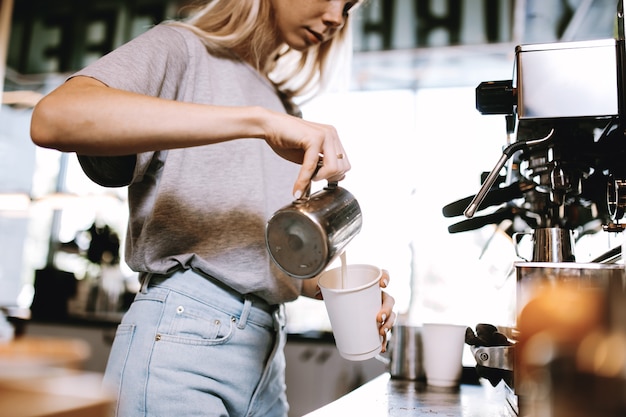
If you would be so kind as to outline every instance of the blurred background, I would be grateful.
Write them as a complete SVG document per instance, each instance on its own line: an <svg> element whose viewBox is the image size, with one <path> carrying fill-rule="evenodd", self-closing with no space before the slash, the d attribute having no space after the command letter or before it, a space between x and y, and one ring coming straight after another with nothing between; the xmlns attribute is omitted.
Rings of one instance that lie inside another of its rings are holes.
<svg viewBox="0 0 626 417"><path fill-rule="evenodd" d="M366 0L353 19L354 54L349 90L331 92L302 105L304 118L337 126L354 168L342 184L358 198L364 215L363 230L347 248L348 263L374 263L389 270L392 279L389 291L396 299L398 312L409 322L446 321L472 326L480 322L502 322L502 316L511 316L514 284L512 264L517 258L511 238L494 224L462 234L449 233L450 219L443 218L442 207L479 191L482 173L492 170L507 142L504 116L482 116L475 108L475 87L482 81L512 79L515 47L520 44L613 38L617 2L573 0ZM90 182L82 173L74 155L34 147L29 138L30 115L37 100L63 82L67 76L164 19L184 16L192 2L177 0L0 0L0 81L3 87L0 127L0 305L9 315L32 314L34 330L41 321L64 325L76 318L114 325L137 290L136 275L126 267L123 258L127 216L125 188L105 189ZM330 330L323 303L301 299L289 305L292 334L323 334ZM577 247L577 261L591 259L621 241L617 234L589 234ZM349 386L368 376L347 376ZM64 328L73 336L73 327Z"/></svg>

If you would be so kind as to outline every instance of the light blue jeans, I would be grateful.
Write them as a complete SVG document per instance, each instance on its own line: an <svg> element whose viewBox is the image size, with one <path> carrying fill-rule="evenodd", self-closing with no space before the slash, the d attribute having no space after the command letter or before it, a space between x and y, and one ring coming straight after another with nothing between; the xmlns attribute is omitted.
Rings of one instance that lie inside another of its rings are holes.
<svg viewBox="0 0 626 417"><path fill-rule="evenodd" d="M118 395L116 415L120 417L156 416L165 417L219 416L224 417L286 417L288 410L284 378L285 362L283 349L285 341L284 321L284 308L270 306L255 297L244 297L188 269L169 276L144 276L142 288L118 328L105 374L104 384Z"/></svg>

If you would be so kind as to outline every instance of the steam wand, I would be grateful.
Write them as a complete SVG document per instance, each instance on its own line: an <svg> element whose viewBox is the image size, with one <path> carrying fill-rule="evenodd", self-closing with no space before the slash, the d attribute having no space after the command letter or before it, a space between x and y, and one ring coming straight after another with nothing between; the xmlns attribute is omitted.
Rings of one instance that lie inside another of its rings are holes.
<svg viewBox="0 0 626 417"><path fill-rule="evenodd" d="M530 146L538 145L549 140L552 136L554 132L553 128L544 138L527 141L516 142L506 147L503 151L503 153L492 171L488 175L478 193L477 193L464 212L464 215L468 218L472 218L492 186L495 182L499 174L499 172L508 160L516 153L521 150L526 150Z"/></svg>

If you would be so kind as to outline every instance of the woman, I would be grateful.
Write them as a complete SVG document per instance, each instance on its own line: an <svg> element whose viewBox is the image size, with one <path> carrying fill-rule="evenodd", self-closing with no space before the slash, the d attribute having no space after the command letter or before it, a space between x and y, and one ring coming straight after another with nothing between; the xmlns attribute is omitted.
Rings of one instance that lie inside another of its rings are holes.
<svg viewBox="0 0 626 417"><path fill-rule="evenodd" d="M280 305L302 295L319 298L316 280L295 280L282 273L270 262L264 242L264 224L274 211L300 196L310 182L321 153L324 161L314 180L342 180L351 166L335 128L299 119L292 99L314 95L328 82L330 63L349 51L347 21L358 1L330 0L211 0L184 21L162 23L85 68L39 102L32 116L31 135L37 145L77 153L84 170L91 179L105 186L128 186L130 217L127 235L126 262L141 275L142 288L118 329L105 375L105 382L114 387L119 397L116 413L120 416L287 416L284 381L284 319ZM392 297L384 293L378 318L383 336L395 320ZM384 288L388 281L387 273L380 281Z"/></svg>

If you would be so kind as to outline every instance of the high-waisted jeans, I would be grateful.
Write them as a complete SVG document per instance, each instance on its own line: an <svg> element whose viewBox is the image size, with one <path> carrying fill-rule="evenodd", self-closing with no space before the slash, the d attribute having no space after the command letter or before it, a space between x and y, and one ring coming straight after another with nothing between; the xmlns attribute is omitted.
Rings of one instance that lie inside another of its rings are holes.
<svg viewBox="0 0 626 417"><path fill-rule="evenodd" d="M284 378L285 362L283 349L285 343L284 308L272 306L254 297L245 297L194 271L186 270L169 276L149 275L142 277L142 288L118 327L104 378L106 388L113 389L118 398L116 415L120 417L156 416L167 417L217 416L241 417L245 416L286 417L288 409Z"/></svg>

